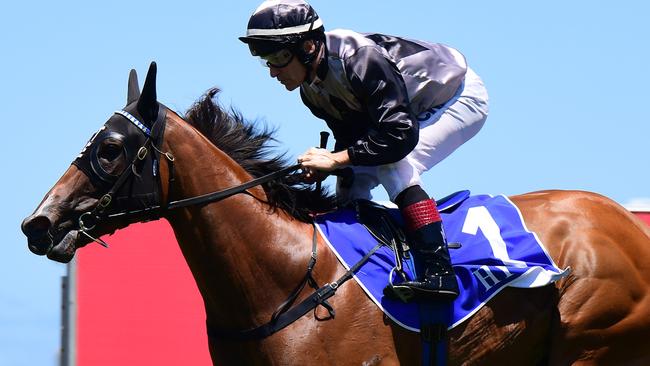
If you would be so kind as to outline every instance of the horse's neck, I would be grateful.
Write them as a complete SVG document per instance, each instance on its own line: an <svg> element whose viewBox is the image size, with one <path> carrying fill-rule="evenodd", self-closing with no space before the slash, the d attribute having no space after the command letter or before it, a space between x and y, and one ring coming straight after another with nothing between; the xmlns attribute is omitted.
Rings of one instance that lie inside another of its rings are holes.
<svg viewBox="0 0 650 366"><path fill-rule="evenodd" d="M304 274L311 247L312 227L292 219L284 212L272 212L264 202L266 197L261 186L249 190L253 195L239 194L218 202L183 209L173 213L168 217L186 259L204 299L208 321L223 327L241 328L268 321L270 315L296 285ZM172 151L176 158L174 164L175 183L171 190L174 199L190 197L236 186L252 178L243 169L196 131L180 120L170 119L167 126L164 148Z"/></svg>

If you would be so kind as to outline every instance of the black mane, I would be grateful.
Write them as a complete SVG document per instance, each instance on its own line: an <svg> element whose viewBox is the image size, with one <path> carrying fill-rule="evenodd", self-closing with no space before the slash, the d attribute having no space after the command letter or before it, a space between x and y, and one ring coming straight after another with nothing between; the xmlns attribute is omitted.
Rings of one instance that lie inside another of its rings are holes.
<svg viewBox="0 0 650 366"><path fill-rule="evenodd" d="M184 119L204 135L216 146L231 157L255 178L280 170L290 165L286 160L284 154L269 157L269 150L274 147L271 143L276 141L273 136L275 130L270 129L266 126L259 130L251 123L246 121L239 111L231 108L230 112L225 112L214 98L220 89L214 88L207 91L198 101L194 103L186 113ZM313 186L303 185L291 185L283 181L279 180L263 185L270 205L273 209L281 208L299 220L307 222L311 221L310 213L330 211L335 208L335 198L325 190L318 192Z"/></svg>

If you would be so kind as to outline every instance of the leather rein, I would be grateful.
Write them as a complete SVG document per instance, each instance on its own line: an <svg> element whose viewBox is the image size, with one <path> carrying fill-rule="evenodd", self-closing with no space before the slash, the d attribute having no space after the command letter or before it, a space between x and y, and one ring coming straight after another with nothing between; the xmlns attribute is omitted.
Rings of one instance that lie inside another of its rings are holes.
<svg viewBox="0 0 650 366"><path fill-rule="evenodd" d="M133 123L147 138L143 145L139 148L135 157L117 179L109 191L100 198L97 204L92 210L81 214L78 220L80 232L105 247L109 247L103 240L94 237L89 233L103 220L116 220L136 217L142 221L154 220L163 216L167 211L197 205L216 202L240 193L250 194L247 190L251 188L289 175L299 169L302 165L296 164L254 179L237 186L194 197L186 198L140 209L127 209L112 213L108 212L116 194L129 179L136 175L136 166L142 163L149 153L164 155L169 165L169 188L174 181L174 156L169 152L162 152L157 146L161 145L166 114L165 109L161 104L157 118L149 129L132 115L123 110L115 112ZM317 232L316 224L312 222L314 229L310 259L303 279L273 314L270 321L262 325L246 330L224 330L207 323L207 332L210 339L241 341L263 339L279 331L297 320L310 311L322 305L328 312L328 316L324 318L315 317L319 320L327 320L335 317L335 311L327 300L335 294L340 285L352 278L354 273L383 245L381 242L356 264L335 281L319 287L312 275L317 257ZM315 291L298 304L293 306L300 294L308 283ZM155 164L160 160L153 158L151 168L160 184L160 175L155 173L158 169Z"/></svg>

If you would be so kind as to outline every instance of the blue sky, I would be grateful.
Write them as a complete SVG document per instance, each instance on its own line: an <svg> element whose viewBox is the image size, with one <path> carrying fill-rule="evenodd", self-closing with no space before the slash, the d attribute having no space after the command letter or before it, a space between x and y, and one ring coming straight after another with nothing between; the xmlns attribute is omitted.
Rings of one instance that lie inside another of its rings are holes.
<svg viewBox="0 0 650 366"><path fill-rule="evenodd" d="M60 279L66 267L30 253L18 226L24 217L30 214L88 139L114 110L125 105L128 70L137 68L142 82L150 60L158 63L158 99L174 110L183 112L211 86L220 86L222 104L235 106L251 119L259 119L279 128L278 138L292 157L318 142L318 131L326 127L303 107L297 92L287 93L236 38L243 34L248 17L259 3L255 1L125 1L97 2L63 0L56 2L33 1L3 2L0 6L0 99L3 141L0 145L3 167L1 184L3 257L0 274L0 365L55 365L59 343ZM471 189L474 193L516 194L543 189L577 189L595 191L624 204L635 202L650 204L650 158L648 154L650 119L644 108L650 98L649 7L646 1L443 2L431 1L398 2L318 0L312 2L328 29L347 28L365 32L379 32L444 43L460 49L488 87L491 112L483 131L425 176L426 191L439 197L460 189ZM385 199L383 192L377 192L378 199Z"/></svg>

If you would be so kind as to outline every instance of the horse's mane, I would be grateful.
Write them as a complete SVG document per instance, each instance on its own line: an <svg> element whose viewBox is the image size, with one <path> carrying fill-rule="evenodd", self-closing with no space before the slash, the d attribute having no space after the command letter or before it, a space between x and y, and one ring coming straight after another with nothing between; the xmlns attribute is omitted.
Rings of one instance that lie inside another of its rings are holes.
<svg viewBox="0 0 650 366"><path fill-rule="evenodd" d="M184 117L186 121L204 135L216 146L233 159L255 178L274 172L289 166L284 154L269 156L269 152L273 147L275 129L270 129L265 125L261 129L244 119L240 112L231 107L229 112L222 109L215 97L219 91L218 87L209 90L196 102L189 108ZM311 220L310 213L330 211L335 208L335 198L325 190L318 191L312 186L302 184L292 185L280 180L263 184L270 206L274 209L281 208L299 220L307 222Z"/></svg>

